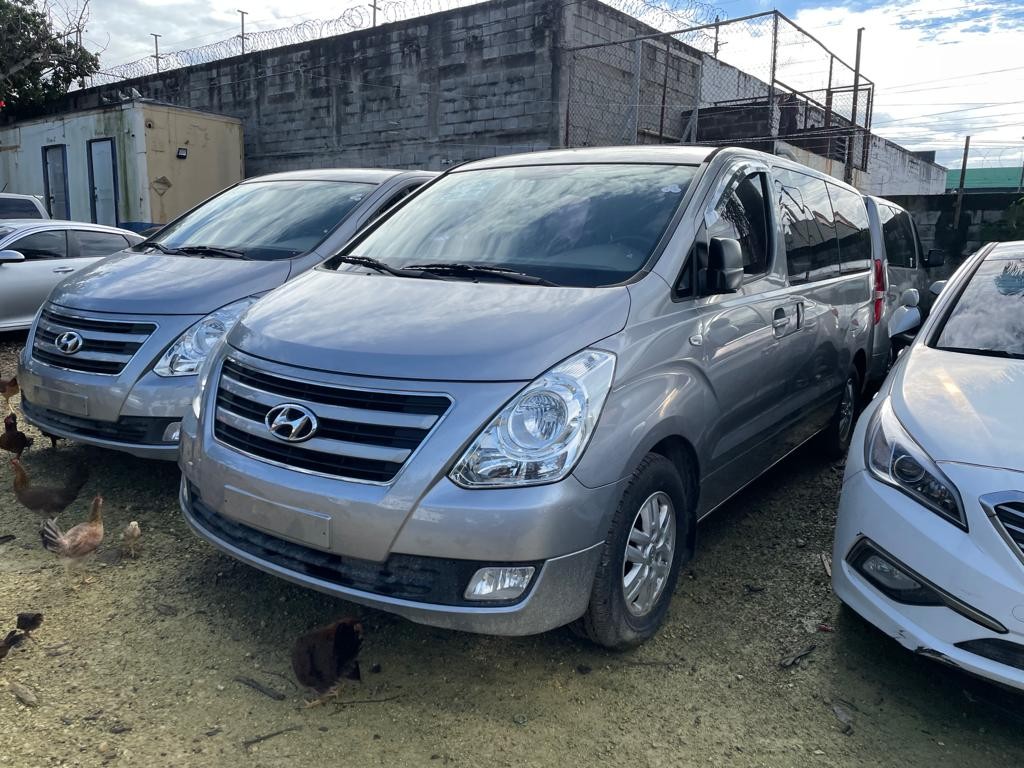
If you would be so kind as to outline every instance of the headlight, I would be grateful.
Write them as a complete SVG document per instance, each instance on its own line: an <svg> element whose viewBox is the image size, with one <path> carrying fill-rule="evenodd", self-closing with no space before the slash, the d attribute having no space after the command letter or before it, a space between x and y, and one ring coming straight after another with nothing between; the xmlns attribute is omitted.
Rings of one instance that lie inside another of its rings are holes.
<svg viewBox="0 0 1024 768"><path fill-rule="evenodd" d="M196 419L199 419L200 415L203 396L207 385L210 373L216 362L219 350L225 343L226 336L222 336L214 345L211 349L206 358L201 364L198 370L197 381L197 385L193 393L192 404L192 409Z"/></svg>
<svg viewBox="0 0 1024 768"><path fill-rule="evenodd" d="M589 441L612 383L615 361L614 354L596 350L584 350L556 366L538 378L513 398L480 434L455 465L450 475L453 481L468 488L520 486L547 483L561 480L571 471Z"/></svg>
<svg viewBox="0 0 1024 768"><path fill-rule="evenodd" d="M167 349L154 368L155 374L166 377L190 375L196 374L200 366L219 341L225 337L244 311L256 301L253 296L225 306L206 316L188 329Z"/></svg>
<svg viewBox="0 0 1024 768"><path fill-rule="evenodd" d="M935 513L964 529L968 528L962 503L955 487L925 452L910 436L900 423L892 409L890 399L885 398L869 424L867 433L866 462L872 474L880 480L902 491Z"/></svg>

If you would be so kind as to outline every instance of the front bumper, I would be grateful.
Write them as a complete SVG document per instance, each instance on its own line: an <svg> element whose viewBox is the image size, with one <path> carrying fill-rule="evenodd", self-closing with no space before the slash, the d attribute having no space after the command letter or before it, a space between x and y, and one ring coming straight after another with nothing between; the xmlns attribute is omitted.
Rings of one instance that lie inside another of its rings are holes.
<svg viewBox="0 0 1024 768"><path fill-rule="evenodd" d="M290 545L251 529L235 538L229 531L242 526L216 521L217 513L203 507L183 476L179 499L186 521L195 533L223 552L247 564L296 584L376 609L399 615L418 623L456 630L507 636L538 634L564 625L583 615L589 601L590 589L601 554L601 543L583 550L550 559L540 565L525 596L508 604L452 604L465 583L448 592L448 602L442 603L392 596L383 591L406 593L417 587L426 593L438 595L445 587L436 588L429 576L411 587L394 581L394 572L399 570L391 560L379 566L363 561L354 566L350 559L344 575L333 577L329 562L316 569L284 565L284 558L267 556L258 539L269 539L283 551ZM453 581L442 570L445 566L468 573L485 562L465 563L471 567L461 568L458 563L431 558L405 557L404 570L433 571L440 581Z"/></svg>
<svg viewBox="0 0 1024 768"><path fill-rule="evenodd" d="M938 517L899 491L875 480L860 464L855 454L850 455L854 466L845 479L838 516L833 557L832 581L836 595L857 613L910 650L1002 684L1024 690L1024 670L958 646L964 643L993 641L1018 645L1024 663L1024 567L987 518L977 498L1014 480L1006 476L1020 473L943 463L942 469L959 488L967 509L970 532L966 532ZM962 605L959 611L946 605L928 606L903 604L893 600L866 579L850 562L851 552L868 540L885 554L908 567ZM993 620L1007 631L1000 632L969 616L972 610ZM862 441L854 440L854 451L862 450Z"/></svg>

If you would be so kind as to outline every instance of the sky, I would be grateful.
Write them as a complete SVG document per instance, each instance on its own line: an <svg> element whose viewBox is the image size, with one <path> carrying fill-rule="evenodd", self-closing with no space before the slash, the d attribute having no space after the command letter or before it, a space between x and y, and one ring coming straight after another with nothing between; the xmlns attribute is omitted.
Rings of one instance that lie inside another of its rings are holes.
<svg viewBox="0 0 1024 768"><path fill-rule="evenodd" d="M857 27L864 27L861 72L876 84L872 127L875 133L915 150L936 150L938 163L960 168L964 137L972 135L969 166L1018 166L1024 159L1024 0L854 0L840 5L817 0L689 0L667 0L696 4L702 17L736 18L777 8L851 65L854 60ZM239 7L247 11L246 32L278 29L311 20L336 18L347 6L366 13L366 4L318 0L125 0L92 0L86 42L92 50L101 50L101 69L137 59L153 52L151 32L160 34L161 52L210 44L239 33ZM798 37L783 37L779 55L779 79L794 80L797 87L818 87L827 74L827 59ZM741 65L752 56L760 67L765 55L755 46L736 40L721 47L722 59ZM407 7L429 12L464 4L469 0L399 0ZM611 0L611 4L650 2L655 0ZM377 0L380 6L394 5L394 0Z"/></svg>

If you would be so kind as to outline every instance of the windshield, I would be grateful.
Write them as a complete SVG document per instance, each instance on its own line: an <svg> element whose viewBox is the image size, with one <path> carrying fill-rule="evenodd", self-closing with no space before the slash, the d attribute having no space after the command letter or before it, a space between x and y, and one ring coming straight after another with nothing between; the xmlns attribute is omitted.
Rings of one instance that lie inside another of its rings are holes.
<svg viewBox="0 0 1024 768"><path fill-rule="evenodd" d="M363 198L375 188L373 184L336 181L298 181L249 182L233 187L166 227L139 247L158 246L167 251L195 248L235 251L245 258L257 260L273 260L292 257L307 252L316 246L347 217ZM200 255L218 255L204 250Z"/></svg>
<svg viewBox="0 0 1024 768"><path fill-rule="evenodd" d="M375 260L395 269L427 265L446 279L489 279L484 270L466 270L466 265L516 271L559 285L595 287L623 282L641 269L658 244L697 170L694 166L656 165L587 164L486 169L451 173L426 189L345 254ZM360 265L339 262L333 262L336 269L361 269Z"/></svg>
<svg viewBox="0 0 1024 768"><path fill-rule="evenodd" d="M948 314L935 346L939 349L1005 357L1024 358L1024 259L996 259L988 258L981 264Z"/></svg>

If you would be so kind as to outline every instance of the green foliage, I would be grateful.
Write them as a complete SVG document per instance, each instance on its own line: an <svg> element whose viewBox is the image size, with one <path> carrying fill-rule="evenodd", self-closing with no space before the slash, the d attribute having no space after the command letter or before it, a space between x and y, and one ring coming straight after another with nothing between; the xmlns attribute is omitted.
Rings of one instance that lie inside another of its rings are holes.
<svg viewBox="0 0 1024 768"><path fill-rule="evenodd" d="M74 81L94 74L99 68L98 57L84 48L79 41L85 25L87 5L72 9L60 8L58 14L51 13L51 7L40 8L31 0L0 0L0 101L5 102L5 110L14 110L43 103L65 94Z"/></svg>

